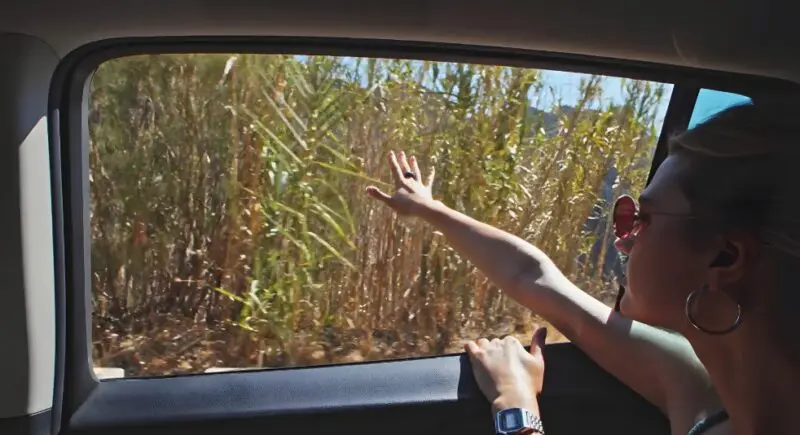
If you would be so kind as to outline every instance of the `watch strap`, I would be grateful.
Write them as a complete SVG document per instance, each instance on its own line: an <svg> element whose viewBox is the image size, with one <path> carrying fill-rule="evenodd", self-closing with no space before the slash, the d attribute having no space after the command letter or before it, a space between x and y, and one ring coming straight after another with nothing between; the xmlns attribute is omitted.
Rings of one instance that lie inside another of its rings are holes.
<svg viewBox="0 0 800 435"><path fill-rule="evenodd" d="M533 434L544 435L544 430L542 422L540 418L532 412L524 409L523 415L525 416L526 420L525 428L521 432L524 434Z"/></svg>

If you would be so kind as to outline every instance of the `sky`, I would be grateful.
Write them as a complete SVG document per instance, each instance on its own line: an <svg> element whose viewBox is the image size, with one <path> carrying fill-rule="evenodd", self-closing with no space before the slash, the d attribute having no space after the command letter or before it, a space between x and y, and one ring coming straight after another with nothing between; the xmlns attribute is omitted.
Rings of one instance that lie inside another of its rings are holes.
<svg viewBox="0 0 800 435"><path fill-rule="evenodd" d="M708 89L701 89L689 125L689 129L712 115L730 106L749 101L749 98L736 94ZM580 96L579 86L581 78L589 76L585 74L549 70L543 72L543 80L549 85L555 87L562 97L565 104L574 104ZM624 102L624 92L622 88L622 78L608 77L603 81L603 93L604 97L616 103ZM673 86L668 83L665 88L665 95L657 110L656 125L659 133L667 110ZM553 101L545 101L542 106L546 107Z"/></svg>
<svg viewBox="0 0 800 435"><path fill-rule="evenodd" d="M690 128L703 121L712 115L728 107L750 101L750 99L741 95L708 89L702 89L699 94L692 116L689 123Z"/></svg>
<svg viewBox="0 0 800 435"><path fill-rule="evenodd" d="M581 79L590 77L590 74L579 73L550 70L542 70L542 80L549 86L556 88L557 94L561 96L565 104L575 104L580 96L580 90L579 88ZM624 101L623 78L607 76L602 82L604 100L610 100L615 103L621 103ZM657 119L661 120L666 112L669 100L672 90L672 84L665 84L665 94L659 107ZM543 101L542 106L546 107L553 101Z"/></svg>

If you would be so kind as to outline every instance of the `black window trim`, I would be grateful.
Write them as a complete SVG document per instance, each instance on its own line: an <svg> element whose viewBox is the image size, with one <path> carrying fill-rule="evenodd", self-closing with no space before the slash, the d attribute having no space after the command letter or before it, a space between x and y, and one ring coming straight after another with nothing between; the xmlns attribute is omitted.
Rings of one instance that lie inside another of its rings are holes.
<svg viewBox="0 0 800 435"><path fill-rule="evenodd" d="M89 279L90 239L88 232L88 164L85 155L88 135L86 105L89 77L101 63L114 58L139 54L170 53L245 53L365 56L492 64L605 75L671 83L675 86L654 157L651 174L666 156L666 135L686 128L699 88L708 88L750 96L797 91L798 86L788 81L692 68L587 56L494 47L407 41L341 38L283 37L160 37L111 39L88 44L68 54L58 66L50 91L51 180L53 196L56 293L56 378L53 414L55 430L67 423L81 405L99 385L92 373L89 349L91 300ZM125 388L125 381L104 382L108 389ZM392 363L408 364L408 360L400 360ZM234 374L202 376L244 376ZM148 377L154 386L160 381Z"/></svg>
<svg viewBox="0 0 800 435"><path fill-rule="evenodd" d="M662 126L661 133L658 139L651 166L646 183L649 186L656 171L662 162L666 159L668 152L668 144L670 136L679 133L687 128L690 120L699 94L700 88L690 85L677 86L676 84L671 97Z"/></svg>

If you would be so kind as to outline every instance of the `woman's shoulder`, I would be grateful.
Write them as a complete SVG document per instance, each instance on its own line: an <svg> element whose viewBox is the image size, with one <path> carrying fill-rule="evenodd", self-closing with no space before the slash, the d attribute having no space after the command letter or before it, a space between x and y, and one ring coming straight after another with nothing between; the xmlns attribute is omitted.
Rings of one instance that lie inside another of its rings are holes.
<svg viewBox="0 0 800 435"><path fill-rule="evenodd" d="M672 364L662 364L663 370L660 374L660 381L664 387L664 394L666 395L667 413L673 427L681 429L684 434L696 423L706 417L714 414L722 409L722 404L706 369L689 342L684 336L673 331L652 327L649 339L658 342L662 348L668 349L668 353L672 358Z"/></svg>

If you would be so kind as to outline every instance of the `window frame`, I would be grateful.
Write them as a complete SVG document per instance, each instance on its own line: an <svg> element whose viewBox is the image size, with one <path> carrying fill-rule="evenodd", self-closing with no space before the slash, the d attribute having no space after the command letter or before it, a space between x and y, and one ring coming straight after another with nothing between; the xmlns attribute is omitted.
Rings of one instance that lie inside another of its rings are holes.
<svg viewBox="0 0 800 435"><path fill-rule="evenodd" d="M72 52L59 63L50 91L49 114L52 190L53 194L56 316L56 352L55 419L65 425L100 383L93 375L90 354L91 321L90 252L88 178L88 98L91 76L99 65L108 60L129 55L165 53L232 53L324 55L378 57L499 65L596 74L669 83L674 87L655 152L648 181L666 156L666 142L670 134L687 127L700 88L706 88L741 94L756 100L758 95L796 91L799 86L787 81L740 74L588 56L482 46L403 41L339 38L273 37L149 37L114 39L91 43ZM127 388L118 381L103 381L116 388ZM159 376L136 381L160 383ZM204 376L238 376L231 373ZM440 358L444 356L433 356L415 359ZM396 362L407 364L407 359Z"/></svg>

